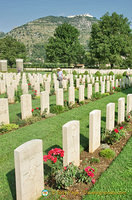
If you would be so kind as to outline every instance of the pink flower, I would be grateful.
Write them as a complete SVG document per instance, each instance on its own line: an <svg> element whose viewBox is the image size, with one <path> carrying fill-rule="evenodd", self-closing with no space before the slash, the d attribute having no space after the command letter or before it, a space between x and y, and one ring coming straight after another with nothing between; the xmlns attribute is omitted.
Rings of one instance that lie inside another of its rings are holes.
<svg viewBox="0 0 132 200"><path fill-rule="evenodd" d="M68 167L64 167L64 170L68 169L66 168Z"/></svg>
<svg viewBox="0 0 132 200"><path fill-rule="evenodd" d="M32 113L34 110L35 109L32 109Z"/></svg>
<svg viewBox="0 0 132 200"><path fill-rule="evenodd" d="M36 111L37 110L40 108L36 107Z"/></svg>
<svg viewBox="0 0 132 200"><path fill-rule="evenodd" d="M121 125L120 130L123 129L123 125L122 127Z"/></svg>
<svg viewBox="0 0 132 200"><path fill-rule="evenodd" d="M35 92L34 95L37 95Z"/></svg>
<svg viewBox="0 0 132 200"><path fill-rule="evenodd" d="M95 182L95 178L94 180L93 178L91 182L94 184L95 184L96 180Z"/></svg>

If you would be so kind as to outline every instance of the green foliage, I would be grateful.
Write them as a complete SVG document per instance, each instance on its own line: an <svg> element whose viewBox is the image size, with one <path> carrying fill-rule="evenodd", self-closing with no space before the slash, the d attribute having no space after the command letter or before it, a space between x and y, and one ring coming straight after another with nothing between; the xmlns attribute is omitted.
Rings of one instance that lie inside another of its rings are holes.
<svg viewBox="0 0 132 200"><path fill-rule="evenodd" d="M102 157L106 157L104 158L110 159L115 157L115 153L112 149L106 148L108 149L104 149L100 151L100 156Z"/></svg>
<svg viewBox="0 0 132 200"><path fill-rule="evenodd" d="M72 73L73 75L77 75L78 74L76 70L75 69Z"/></svg>
<svg viewBox="0 0 132 200"><path fill-rule="evenodd" d="M109 76L112 75L113 77L114 74L112 70L110 73L109 71Z"/></svg>
<svg viewBox="0 0 132 200"><path fill-rule="evenodd" d="M111 16L107 13L102 17L98 23L93 24L91 34L89 45L91 57L94 64L110 64L112 69L113 68L115 64L116 66L120 67L126 64L128 59L129 66L132 66L132 36L130 26L130 22L129 24L128 19L123 17L123 15L118 15L118 14L114 12Z"/></svg>
<svg viewBox="0 0 132 200"><path fill-rule="evenodd" d="M102 138L103 136L103 141L109 144L113 144L117 142L122 138L120 137L125 137L126 133L125 129L122 127L121 126L118 130L117 128L112 131L105 130L105 132L101 135L103 135Z"/></svg>
<svg viewBox="0 0 132 200"><path fill-rule="evenodd" d="M18 129L19 127L19 125L15 124L2 124L0 127L0 133L8 132L14 130Z"/></svg>
<svg viewBox="0 0 132 200"><path fill-rule="evenodd" d="M90 163L99 163L100 161L100 159L98 158L93 157L90 159Z"/></svg>
<svg viewBox="0 0 132 200"><path fill-rule="evenodd" d="M78 170L78 168L71 163L72 164L70 164L66 167L63 168L65 169L58 170L55 174L56 187L60 189L63 189L61 188L65 189L74 184L72 183L75 183L75 179L74 181L77 172Z"/></svg>
<svg viewBox="0 0 132 200"><path fill-rule="evenodd" d="M62 68L68 68L69 67L67 63L35 63L37 62L30 64L31 65L28 64L24 64L24 68L59 68L57 67Z"/></svg>
<svg viewBox="0 0 132 200"><path fill-rule="evenodd" d="M92 95L92 99L100 99L102 96L102 94L98 92L97 92Z"/></svg>
<svg viewBox="0 0 132 200"><path fill-rule="evenodd" d="M88 75L89 74L87 70L86 72L85 70L84 75Z"/></svg>
<svg viewBox="0 0 132 200"><path fill-rule="evenodd" d="M119 87L115 87L115 91L120 92L121 90L121 88Z"/></svg>
<svg viewBox="0 0 132 200"><path fill-rule="evenodd" d="M15 102L20 102L22 93L22 90L20 89L16 91L15 92Z"/></svg>
<svg viewBox="0 0 132 200"><path fill-rule="evenodd" d="M99 72L101 71L97 71L95 74L95 76L99 77L103 75Z"/></svg>
<svg viewBox="0 0 132 200"><path fill-rule="evenodd" d="M120 74L116 74L115 77L115 79L121 79L122 77L122 75Z"/></svg>
<svg viewBox="0 0 132 200"><path fill-rule="evenodd" d="M85 52L83 47L84 46L80 45L78 37L79 37L79 31L74 27L69 24L65 23L56 28L54 35L54 37L50 37L46 49L46 56L48 61L53 62L63 62L68 63L69 66L72 63L83 62L84 52Z"/></svg>
<svg viewBox="0 0 132 200"><path fill-rule="evenodd" d="M0 40L0 59L7 59L8 61L9 66L11 66L15 65L16 61L16 58L19 58L26 59L26 48L24 44L19 42L15 39L11 38L13 37L7 36L1 39Z"/></svg>
<svg viewBox="0 0 132 200"><path fill-rule="evenodd" d="M63 106L59 105L51 105L50 108L50 112L52 113L59 114L64 112L65 110L65 108Z"/></svg>
<svg viewBox="0 0 132 200"><path fill-rule="evenodd" d="M86 103L84 101L80 101L79 104L80 105L84 105Z"/></svg>
<svg viewBox="0 0 132 200"><path fill-rule="evenodd" d="M127 75L127 71L126 70L123 74L123 76L126 76Z"/></svg>

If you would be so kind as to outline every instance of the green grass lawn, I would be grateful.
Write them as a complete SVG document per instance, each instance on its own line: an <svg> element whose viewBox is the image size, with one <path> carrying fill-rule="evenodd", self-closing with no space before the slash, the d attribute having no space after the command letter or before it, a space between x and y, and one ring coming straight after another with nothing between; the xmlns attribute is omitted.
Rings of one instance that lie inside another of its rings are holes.
<svg viewBox="0 0 132 200"><path fill-rule="evenodd" d="M29 126L24 127L17 130L0 136L0 200L8 200L15 199L15 188L14 165L14 149L20 145L32 139L43 139L43 149L45 154L52 148L56 146L62 147L62 126L69 121L74 120L80 120L80 139L81 144L80 146L81 150L88 149L88 140L89 118L89 112L95 109L101 109L101 123L102 127L105 127L106 116L106 105L111 102L116 102L116 121L117 119L117 106L118 98L122 97L126 98L127 94L132 93L132 88L128 89L118 93L98 100L71 110L51 118L37 122ZM12 104L12 112L14 111ZM46 176L46 171L45 174Z"/></svg>
<svg viewBox="0 0 132 200"><path fill-rule="evenodd" d="M110 166L101 176L94 186L93 187L89 192L89 194L84 197L83 200L108 200L131 200L132 198L132 155L131 151L132 143L132 139L131 137L127 144L124 148L120 154ZM109 194L103 194L103 192L105 193L109 193ZM110 194L111 193L109 192L113 193L114 194ZM121 194L121 192L123 193L125 194ZM97 194L98 192L98 196Z"/></svg>

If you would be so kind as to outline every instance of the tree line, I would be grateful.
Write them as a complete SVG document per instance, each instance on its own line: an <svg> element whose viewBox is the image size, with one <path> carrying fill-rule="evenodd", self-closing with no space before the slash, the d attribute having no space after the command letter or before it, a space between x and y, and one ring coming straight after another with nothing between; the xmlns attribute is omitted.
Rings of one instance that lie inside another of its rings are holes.
<svg viewBox="0 0 132 200"><path fill-rule="evenodd" d="M107 13L96 23L92 24L91 36L88 45L88 50L85 50L83 46L80 44L79 37L79 32L76 28L69 24L65 23L57 27L53 36L54 37L50 37L45 48L45 44L37 45L37 50L33 50L33 60L37 59L39 56L43 57L46 62L57 63L68 63L68 65L80 63L81 64L96 66L96 67L101 66L110 65L112 69L114 66L121 67L127 66L128 67L132 67L132 32L130 27L130 23L127 18L114 12L111 16ZM4 38L0 39L0 59L6 59L9 61L9 65L13 65L16 58L21 58L26 59L26 48L23 44L8 36Z"/></svg>

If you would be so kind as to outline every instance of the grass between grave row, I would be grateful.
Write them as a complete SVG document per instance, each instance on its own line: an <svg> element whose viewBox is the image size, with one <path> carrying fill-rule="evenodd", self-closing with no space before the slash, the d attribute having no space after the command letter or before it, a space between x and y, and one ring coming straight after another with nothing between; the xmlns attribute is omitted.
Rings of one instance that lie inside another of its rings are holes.
<svg viewBox="0 0 132 200"><path fill-rule="evenodd" d="M90 189L89 194L84 197L83 200L107 200L105 199L110 200L131 200L132 198L132 183L131 185L132 178L132 160L131 153L132 139L131 137L127 144L117 158L112 163L108 169L103 173L99 179L95 184L91 190Z"/></svg>
<svg viewBox="0 0 132 200"><path fill-rule="evenodd" d="M62 126L69 121L74 120L80 120L80 143L81 143L80 147L81 151L84 149L88 148L88 143L89 121L89 112L96 109L101 109L101 126L105 128L106 114L106 105L111 102L116 103L115 109L116 113L115 117L117 122L117 106L118 98L123 97L127 98L127 94L132 93L132 88L130 88L124 91L95 101L90 103L68 111L68 112L63 113L54 117L43 120L29 126L27 126L0 136L0 190L0 194L1 200L11 199L15 198L15 186L14 163L14 149L26 142L32 139L43 139L43 146L44 154L47 154L48 151L56 146L62 148ZM46 171L45 174L46 177Z"/></svg>

